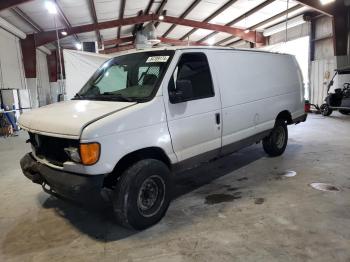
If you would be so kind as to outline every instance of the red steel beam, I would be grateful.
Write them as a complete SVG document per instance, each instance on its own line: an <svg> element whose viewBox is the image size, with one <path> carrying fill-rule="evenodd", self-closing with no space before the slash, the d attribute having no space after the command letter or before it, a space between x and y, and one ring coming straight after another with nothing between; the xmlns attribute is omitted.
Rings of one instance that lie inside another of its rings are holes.
<svg viewBox="0 0 350 262"><path fill-rule="evenodd" d="M28 35L25 39L21 39L20 42L21 46L23 63L24 67L25 75L26 78L36 78L36 72L37 74L36 67L36 48L35 44L34 35L32 34L33 35Z"/></svg>
<svg viewBox="0 0 350 262"><path fill-rule="evenodd" d="M175 17L165 16L163 22L171 23L181 25L197 28L210 30L219 32L223 32L234 35L234 36L242 38L244 40L255 43L264 43L265 41L265 37L260 32L252 31L245 33L243 29L233 27L224 25L220 25L209 23L204 22L200 22L192 20L177 18Z"/></svg>
<svg viewBox="0 0 350 262"><path fill-rule="evenodd" d="M202 0L194 0L188 8L181 14L179 18L185 18L201 1ZM163 35L162 37L167 37L176 26L174 23Z"/></svg>
<svg viewBox="0 0 350 262"><path fill-rule="evenodd" d="M204 29L228 33L236 36L248 41L256 43L263 43L265 39L261 33L253 31L245 33L243 29L236 28L232 27L196 21L187 19L183 19L169 16L165 16L163 21L169 23ZM129 25L142 23L150 21L156 21L159 19L158 15L146 15L144 16L132 17L121 19L103 22L96 25L92 24L78 26L67 29L67 35L94 31L97 29L101 30L120 26L121 25ZM56 39L56 34L55 30L36 33L35 36L35 40L37 46L43 45L53 41ZM62 34L59 37L63 38Z"/></svg>
<svg viewBox="0 0 350 262"><path fill-rule="evenodd" d="M134 44L129 44L131 45L125 45L111 48L103 50L102 52L101 50L101 53L106 54L114 53L119 52L126 51L132 49L133 49L135 48Z"/></svg>
<svg viewBox="0 0 350 262"><path fill-rule="evenodd" d="M120 26L131 25L135 24L142 23L158 19L158 16L154 15L146 15L142 16L132 17L127 18L101 22L97 24L90 24L72 27L65 30L67 32L67 36L80 33L89 32L97 30L107 29L116 27ZM35 35L36 46L40 46L51 42L56 40L56 33L55 29L50 31L40 32ZM59 34L59 38L65 38L61 34Z"/></svg>
<svg viewBox="0 0 350 262"><path fill-rule="evenodd" d="M116 39L108 40L104 41L104 46L114 45L118 45L123 43L132 42L134 41L134 36L130 36L128 37L124 37Z"/></svg>
<svg viewBox="0 0 350 262"><path fill-rule="evenodd" d="M34 0L1 0L0 3L0 11L13 7L14 7L21 4L32 1Z"/></svg>
<svg viewBox="0 0 350 262"><path fill-rule="evenodd" d="M241 21L247 17L259 11L263 8L274 2L276 0L267 0L253 8L247 12L236 18L224 25L227 26L232 26L237 23ZM202 42L212 37L218 33L219 32L212 32L198 41L198 42ZM247 40L245 39L241 38L244 40ZM249 41L248 39L247 41Z"/></svg>
<svg viewBox="0 0 350 262"><path fill-rule="evenodd" d="M159 40L163 43L165 43L173 45L183 45L200 46L206 46L208 45L204 43L200 43L188 41L184 41L176 39L162 37L158 37Z"/></svg>

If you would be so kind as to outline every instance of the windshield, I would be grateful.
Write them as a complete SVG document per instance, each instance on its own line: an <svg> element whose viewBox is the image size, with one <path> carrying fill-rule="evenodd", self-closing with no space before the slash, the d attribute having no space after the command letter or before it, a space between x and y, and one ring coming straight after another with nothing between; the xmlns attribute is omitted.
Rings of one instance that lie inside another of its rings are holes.
<svg viewBox="0 0 350 262"><path fill-rule="evenodd" d="M149 100L154 96L158 89L160 83L175 51L167 50L161 50L162 51L139 52L141 53L128 54L111 59L101 66L85 85L77 94L74 99L84 99L95 100L140 102Z"/></svg>

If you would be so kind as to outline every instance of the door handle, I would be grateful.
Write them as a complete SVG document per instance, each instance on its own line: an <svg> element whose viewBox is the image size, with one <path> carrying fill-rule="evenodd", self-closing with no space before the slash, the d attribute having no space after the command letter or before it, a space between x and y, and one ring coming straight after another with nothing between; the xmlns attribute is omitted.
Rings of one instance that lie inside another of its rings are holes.
<svg viewBox="0 0 350 262"><path fill-rule="evenodd" d="M216 113L215 116L216 124L219 125L220 125L221 120L220 119L220 113Z"/></svg>

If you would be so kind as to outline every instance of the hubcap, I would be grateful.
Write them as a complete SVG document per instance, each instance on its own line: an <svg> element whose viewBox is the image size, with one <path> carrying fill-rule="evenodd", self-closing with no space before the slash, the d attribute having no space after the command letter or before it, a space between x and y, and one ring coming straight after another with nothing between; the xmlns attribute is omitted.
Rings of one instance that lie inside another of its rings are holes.
<svg viewBox="0 0 350 262"><path fill-rule="evenodd" d="M283 148L285 141L285 132L283 128L284 127L278 126L280 127L277 127L274 133L273 140L278 149L279 149Z"/></svg>
<svg viewBox="0 0 350 262"><path fill-rule="evenodd" d="M165 197L165 185L163 179L159 176L155 175L146 179L142 184L139 191L137 202L138 207L139 211L143 216L147 217L152 216L158 212L162 205Z"/></svg>

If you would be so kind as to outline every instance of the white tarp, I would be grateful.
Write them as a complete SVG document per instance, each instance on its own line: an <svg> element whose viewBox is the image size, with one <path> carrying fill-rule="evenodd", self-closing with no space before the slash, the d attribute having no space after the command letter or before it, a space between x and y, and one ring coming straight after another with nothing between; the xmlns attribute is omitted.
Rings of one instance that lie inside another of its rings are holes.
<svg viewBox="0 0 350 262"><path fill-rule="evenodd" d="M93 74L104 62L112 57L112 56L86 52L80 51L68 50L64 49L63 52L65 69L66 77L66 99L71 99L83 86Z"/></svg>

